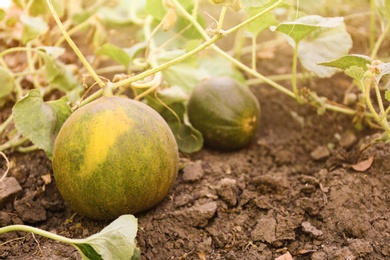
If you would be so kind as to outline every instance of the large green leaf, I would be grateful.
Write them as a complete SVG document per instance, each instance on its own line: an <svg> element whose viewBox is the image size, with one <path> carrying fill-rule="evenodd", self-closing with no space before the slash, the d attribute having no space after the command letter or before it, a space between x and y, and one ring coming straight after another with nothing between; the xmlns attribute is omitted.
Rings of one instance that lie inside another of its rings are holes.
<svg viewBox="0 0 390 260"><path fill-rule="evenodd" d="M320 77L329 77L336 73L338 69L318 65L318 63L335 59L348 53L352 46L352 41L351 37L346 30L344 24L341 24L340 26L328 28L323 28L313 33L310 38L308 37L300 42L298 48L298 57L303 66L308 70L313 72Z"/></svg>
<svg viewBox="0 0 390 260"><path fill-rule="evenodd" d="M73 245L81 252L83 259L98 260L102 259L107 260L117 260L140 259L140 251L136 244L135 238L137 233L137 219L132 215L122 215L98 233L84 239L74 239Z"/></svg>
<svg viewBox="0 0 390 260"><path fill-rule="evenodd" d="M321 28L333 28L341 26L343 23L343 17L338 17L326 18L316 15L309 15L300 18L293 22L284 22L275 27L272 27L272 30L278 31L283 33L292 38L296 44L306 37L311 33Z"/></svg>
<svg viewBox="0 0 390 260"><path fill-rule="evenodd" d="M11 72L4 68L0 67L0 77L1 81L0 92L0 98L4 97L11 93L15 85L15 82Z"/></svg>
<svg viewBox="0 0 390 260"><path fill-rule="evenodd" d="M351 55L345 55L338 58L334 60L317 63L320 65L337 68L343 70L345 70L353 66L356 66L361 68L365 70L367 69L367 64L369 64L373 61L370 57L363 55L353 54L349 54Z"/></svg>
<svg viewBox="0 0 390 260"><path fill-rule="evenodd" d="M62 125L72 112L67 104L67 98L62 98L58 100L49 102L44 102L40 93L39 90L31 90L26 96L15 104L12 111L16 128L19 132L34 143L38 148L43 149L51 158L55 139Z"/></svg>

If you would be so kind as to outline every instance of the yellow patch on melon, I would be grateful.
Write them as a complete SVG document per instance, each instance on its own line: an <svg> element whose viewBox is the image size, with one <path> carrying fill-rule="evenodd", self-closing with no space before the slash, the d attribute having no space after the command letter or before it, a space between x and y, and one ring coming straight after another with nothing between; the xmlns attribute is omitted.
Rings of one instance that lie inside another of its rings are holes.
<svg viewBox="0 0 390 260"><path fill-rule="evenodd" d="M106 160L111 147L117 142L119 136L126 132L132 124L132 120L128 117L124 111L120 109L116 109L115 111L106 110L106 111L100 113L97 120L91 119L95 121L90 129L88 129L89 139L85 148L84 162L81 167L80 172L84 173L88 173L92 174L96 168L100 167Z"/></svg>

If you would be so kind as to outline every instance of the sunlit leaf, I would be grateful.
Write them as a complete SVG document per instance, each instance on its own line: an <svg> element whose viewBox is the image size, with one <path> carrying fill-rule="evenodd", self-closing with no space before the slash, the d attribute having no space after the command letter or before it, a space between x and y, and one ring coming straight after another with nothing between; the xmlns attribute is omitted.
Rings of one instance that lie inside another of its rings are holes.
<svg viewBox="0 0 390 260"><path fill-rule="evenodd" d="M326 18L316 15L309 15L298 19L293 22L284 22L275 27L271 27L273 30L281 32L292 38L296 43L299 42L306 37L311 33L321 28L332 28L337 27L343 25L343 17L338 17Z"/></svg>
<svg viewBox="0 0 390 260"><path fill-rule="evenodd" d="M131 215L122 215L98 233L84 239L75 239L73 245L80 251L84 258L94 260L92 259L116 260L135 259L139 259L140 252L136 244L135 238L137 233L137 219Z"/></svg>
<svg viewBox="0 0 390 260"><path fill-rule="evenodd" d="M318 63L320 65L331 67L338 68L342 70L345 70L353 66L356 66L361 68L365 70L368 69L366 65L371 63L372 59L370 57L363 55L351 54L349 55L345 55L331 61L327 61Z"/></svg>
<svg viewBox="0 0 390 260"><path fill-rule="evenodd" d="M47 32L48 30L48 26L45 22L42 17L33 17L23 14L22 14L20 18L21 21L23 25L23 28L22 41L24 44L30 41Z"/></svg>
<svg viewBox="0 0 390 260"><path fill-rule="evenodd" d="M62 98L58 100L49 102L44 102L40 93L39 90L31 90L26 96L15 104L12 111L16 128L19 132L34 143L38 148L43 149L50 158L53 150L54 141L62 125L71 113L71 111L67 104L67 98Z"/></svg>
<svg viewBox="0 0 390 260"><path fill-rule="evenodd" d="M39 49L44 51L46 53L51 57L55 59L56 58L60 57L61 55L65 53L65 49L61 47L47 46L40 46Z"/></svg>
<svg viewBox="0 0 390 260"><path fill-rule="evenodd" d="M126 67L128 66L131 60L131 59L124 49L121 48L109 43L106 43L97 50L97 54L105 56L107 56L113 60L118 62Z"/></svg>
<svg viewBox="0 0 390 260"><path fill-rule="evenodd" d="M0 77L1 81L0 94L0 98L4 97L10 94L12 91L15 85L14 79L12 74L11 73L11 72L4 68L0 67Z"/></svg>

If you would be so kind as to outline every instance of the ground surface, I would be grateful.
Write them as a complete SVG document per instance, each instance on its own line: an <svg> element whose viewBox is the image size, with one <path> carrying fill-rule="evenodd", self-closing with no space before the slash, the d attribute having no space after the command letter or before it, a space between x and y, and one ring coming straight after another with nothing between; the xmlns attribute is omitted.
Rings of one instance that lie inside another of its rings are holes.
<svg viewBox="0 0 390 260"><path fill-rule="evenodd" d="M273 259L289 251L295 259L390 259L390 181L389 146L381 144L369 149L359 160L375 155L374 163L368 171L358 172L351 168L357 158L358 150L362 143L367 143L373 136L373 132L355 132L350 117L329 112L322 116L318 116L314 108L301 105L266 86L252 88L261 102L262 117L258 133L253 144L247 148L236 152L224 153L205 149L197 154L182 156L186 166L179 174L170 195L157 207L138 215L140 228L137 239L144 259ZM16 200L7 203L0 211L0 226L23 223L70 237L86 237L100 230L109 223L92 221L76 215L64 203L56 188L53 177L46 185L43 176L52 176L51 164L42 151L26 154L8 153L13 166L9 175L16 178L24 190ZM0 238L0 259L81 259L74 248L40 237L20 232L4 234ZM307 84L333 99L341 100L347 85L343 76L339 76L332 80L315 80Z"/></svg>
<svg viewBox="0 0 390 260"><path fill-rule="evenodd" d="M273 259L288 252L296 259L390 259L390 149L389 145L379 144L369 149L358 159L359 148L370 141L377 133L367 129L360 132L354 130L351 117L327 111L324 115L319 116L315 108L302 105L265 85L259 85L251 88L261 102L262 116L256 138L250 146L240 151L225 153L204 149L199 153L181 156L186 167L179 172L174 186L169 195L161 204L146 212L137 215L140 227L137 238L142 254L142 259ZM10 201L0 208L0 226L23 223L69 237L78 238L86 237L99 231L109 223L93 221L77 215L65 204L57 190L50 162L42 151L24 154L7 152L12 165L9 177L14 177L21 186L22 191L15 200ZM0 259L81 259L78 253L74 248L41 237L21 232L0 235ZM332 100L341 102L350 83L342 74L330 79L317 79L305 82L307 86ZM288 72L289 62L282 60L259 64L259 69L266 74L280 74ZM364 171L356 171L350 166L373 156L374 160L370 168ZM1 122L10 111L6 109L1 112ZM1 168L6 169L2 159ZM365 46L355 41L361 48ZM282 45L281 50L289 49Z"/></svg>

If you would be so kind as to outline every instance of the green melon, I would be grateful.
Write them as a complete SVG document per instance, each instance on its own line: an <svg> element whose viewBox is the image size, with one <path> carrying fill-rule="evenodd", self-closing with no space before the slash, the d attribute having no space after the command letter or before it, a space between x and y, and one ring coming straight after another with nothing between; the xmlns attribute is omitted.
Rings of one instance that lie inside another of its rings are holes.
<svg viewBox="0 0 390 260"><path fill-rule="evenodd" d="M178 148L174 137L169 127L160 115L148 106L140 102L120 97L103 97L76 110L67 120L62 127L56 139L52 158L54 176L59 190L64 199L77 213L93 219L113 219L124 214L133 214L153 207L165 198L173 184L178 170Z"/></svg>
<svg viewBox="0 0 390 260"><path fill-rule="evenodd" d="M255 136L260 116L260 106L258 100L248 88L232 78L226 77L216 77L202 80L195 88L189 99L188 106L188 115L191 124L202 133L206 146L216 149L223 150L234 150L242 148L248 145Z"/></svg>

